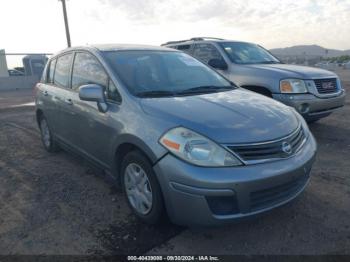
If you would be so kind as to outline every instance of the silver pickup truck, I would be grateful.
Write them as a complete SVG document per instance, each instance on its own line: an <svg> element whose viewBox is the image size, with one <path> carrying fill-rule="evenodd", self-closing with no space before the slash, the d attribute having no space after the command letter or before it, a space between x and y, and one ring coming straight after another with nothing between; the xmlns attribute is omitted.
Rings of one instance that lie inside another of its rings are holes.
<svg viewBox="0 0 350 262"><path fill-rule="evenodd" d="M184 51L215 69L231 81L240 86L247 89L273 98L285 104L293 107L309 122L315 121L332 113L334 110L343 106L345 102L345 91L342 87L339 77L334 73L326 70L310 67L295 65L285 64L280 61L265 49L257 44L213 38L193 38L189 40L168 42L162 45Z"/></svg>

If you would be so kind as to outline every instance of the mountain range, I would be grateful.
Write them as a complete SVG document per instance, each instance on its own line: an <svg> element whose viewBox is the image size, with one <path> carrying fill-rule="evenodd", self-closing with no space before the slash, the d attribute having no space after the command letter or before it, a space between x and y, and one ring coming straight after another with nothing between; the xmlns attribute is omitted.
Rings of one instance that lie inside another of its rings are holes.
<svg viewBox="0 0 350 262"><path fill-rule="evenodd" d="M345 55L350 55L350 49L346 50L328 49L321 46L315 45L299 45L295 46L283 48L279 48L271 49L269 51L273 54L277 56L303 56L308 55L306 56L323 57L335 57Z"/></svg>

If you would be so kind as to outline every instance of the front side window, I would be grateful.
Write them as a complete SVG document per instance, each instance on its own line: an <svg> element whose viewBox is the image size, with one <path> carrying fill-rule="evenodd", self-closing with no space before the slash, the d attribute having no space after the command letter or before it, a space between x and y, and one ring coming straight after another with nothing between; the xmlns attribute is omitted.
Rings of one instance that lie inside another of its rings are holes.
<svg viewBox="0 0 350 262"><path fill-rule="evenodd" d="M180 52L162 51L108 51L103 53L111 67L131 93L138 96L187 95L201 93L217 92L233 88L230 82L210 68L189 55Z"/></svg>
<svg viewBox="0 0 350 262"><path fill-rule="evenodd" d="M203 62L207 64L208 64L209 60L214 59L223 59L220 53L217 49L216 47L211 44L196 44L194 48L193 55L193 56L197 58Z"/></svg>
<svg viewBox="0 0 350 262"><path fill-rule="evenodd" d="M54 76L54 84L59 87L65 88L69 88L69 81L70 69L73 56L70 52L69 54L66 54L59 57L56 64Z"/></svg>
<svg viewBox="0 0 350 262"><path fill-rule="evenodd" d="M118 91L118 90L110 78L109 81L108 87L106 93L106 94L107 99L114 101L119 102L121 101L121 97Z"/></svg>
<svg viewBox="0 0 350 262"><path fill-rule="evenodd" d="M80 52L75 55L72 76L72 89L78 89L81 85L90 84L97 84L105 88L107 87L108 83L108 77L105 71L102 66L96 58L92 55L88 53Z"/></svg>
<svg viewBox="0 0 350 262"><path fill-rule="evenodd" d="M280 61L272 55L266 50L258 45L249 43L239 42L220 42L219 44L227 54L232 62L239 64L269 64L280 63Z"/></svg>
<svg viewBox="0 0 350 262"><path fill-rule="evenodd" d="M49 83L53 83L54 81L54 72L57 59L53 59L53 61L52 59L49 66L49 70L47 76L47 81L45 82Z"/></svg>

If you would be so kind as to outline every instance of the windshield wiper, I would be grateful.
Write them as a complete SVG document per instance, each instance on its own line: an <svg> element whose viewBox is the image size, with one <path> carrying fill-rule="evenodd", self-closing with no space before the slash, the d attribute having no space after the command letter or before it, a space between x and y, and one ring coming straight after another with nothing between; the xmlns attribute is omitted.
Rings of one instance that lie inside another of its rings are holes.
<svg viewBox="0 0 350 262"><path fill-rule="evenodd" d="M181 95L204 93L213 93L221 91L231 90L236 88L233 86L197 86L199 87L195 87L175 92L166 90L155 90L140 92L136 94L137 96L142 97L165 97Z"/></svg>
<svg viewBox="0 0 350 262"><path fill-rule="evenodd" d="M199 87L195 87L180 91L175 94L186 94L203 93L210 93L217 92L225 90L231 90L235 88L232 86L197 86Z"/></svg>
<svg viewBox="0 0 350 262"><path fill-rule="evenodd" d="M282 62L274 61L262 61L258 63L262 64L279 64Z"/></svg>
<svg viewBox="0 0 350 262"><path fill-rule="evenodd" d="M137 96L142 97L161 97L174 96L175 93L170 91L164 90L154 90L150 91L146 91L137 93Z"/></svg>

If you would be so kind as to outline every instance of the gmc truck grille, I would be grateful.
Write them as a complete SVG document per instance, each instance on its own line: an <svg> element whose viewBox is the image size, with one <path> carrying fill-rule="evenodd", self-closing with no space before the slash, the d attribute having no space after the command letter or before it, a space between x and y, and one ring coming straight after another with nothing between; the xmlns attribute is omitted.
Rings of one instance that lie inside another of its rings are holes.
<svg viewBox="0 0 350 262"><path fill-rule="evenodd" d="M337 82L336 78L331 78L329 79L315 79L314 82L317 89L320 94L327 94L337 92Z"/></svg>

